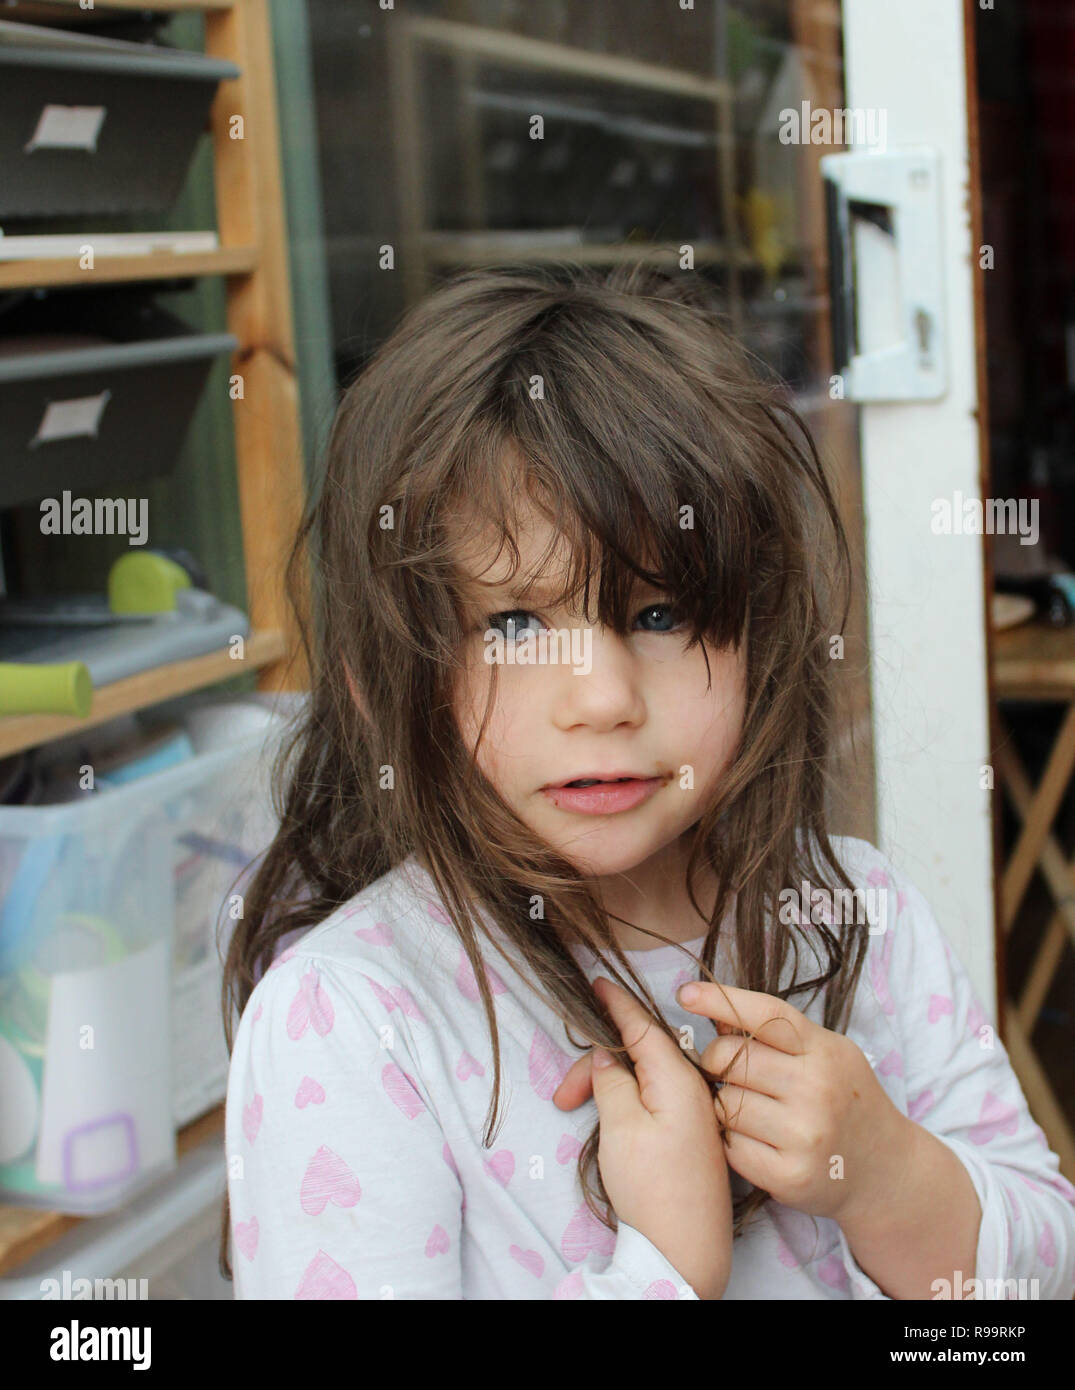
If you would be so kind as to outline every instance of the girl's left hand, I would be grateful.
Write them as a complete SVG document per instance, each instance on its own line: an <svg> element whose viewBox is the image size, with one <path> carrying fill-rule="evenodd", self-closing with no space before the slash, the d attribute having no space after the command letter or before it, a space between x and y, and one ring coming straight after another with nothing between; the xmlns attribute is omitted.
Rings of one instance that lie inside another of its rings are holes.
<svg viewBox="0 0 1075 1390"><path fill-rule="evenodd" d="M732 1064L713 1104L729 1131L726 1155L729 1167L782 1203L809 1214L844 1222L892 1197L894 1186L906 1170L914 1126L885 1093L865 1055L852 1039L816 1024L787 1002L761 992L694 981L678 995L683 1008L714 1020L720 1033L701 1053L704 1069L721 1074ZM744 1028L761 1036L746 1041L737 1031L736 1010Z"/></svg>

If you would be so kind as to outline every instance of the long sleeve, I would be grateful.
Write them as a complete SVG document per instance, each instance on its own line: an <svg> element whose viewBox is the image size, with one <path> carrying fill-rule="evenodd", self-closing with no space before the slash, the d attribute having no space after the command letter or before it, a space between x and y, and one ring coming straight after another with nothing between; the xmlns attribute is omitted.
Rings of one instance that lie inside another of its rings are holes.
<svg viewBox="0 0 1075 1390"><path fill-rule="evenodd" d="M621 1222L616 1233L616 1242L612 1257L607 1267L600 1272L585 1268L574 1270L561 1281L553 1295L555 1299L626 1300L698 1300L697 1294L660 1252L641 1232Z"/></svg>
<svg viewBox="0 0 1075 1390"><path fill-rule="evenodd" d="M230 1064L226 1120L236 1297L260 1299L461 1299L460 1235L462 1192L436 1116L424 1091L399 1015L381 1021L366 978L298 955L271 969L257 986L240 1021Z"/></svg>
<svg viewBox="0 0 1075 1390"><path fill-rule="evenodd" d="M958 956L948 944L924 896L883 859L884 869L871 875L871 881L891 890L886 933L872 939L867 969L876 1005L888 1016L899 1041L895 1055L870 1060L905 1079L908 1116L944 1142L964 1163L977 1193L982 1211L974 1270L962 1271L962 1288L946 1295L962 1299L972 1277L981 1281L978 1298L1070 1299L1075 1288L1075 1189L1059 1172L1059 1161L1035 1123L992 1019L987 1015ZM853 1297L886 1297L857 1266L850 1266Z"/></svg>
<svg viewBox="0 0 1075 1390"><path fill-rule="evenodd" d="M380 966L354 968L307 954L285 953L254 990L237 1029L229 1075L226 1127L236 1297L247 1299L462 1299L465 1236L477 1251L474 1258L493 1269L506 1257L524 1265L537 1254L512 1245L495 1211L483 1206L479 1190L468 1207L454 1157L437 1114L440 1089L451 1085L451 1074L436 1067L440 1046L425 1016L435 1010ZM642 1233L622 1224L604 1269L599 1242L571 1272L534 1283L534 1297L561 1299L695 1299L695 1293Z"/></svg>

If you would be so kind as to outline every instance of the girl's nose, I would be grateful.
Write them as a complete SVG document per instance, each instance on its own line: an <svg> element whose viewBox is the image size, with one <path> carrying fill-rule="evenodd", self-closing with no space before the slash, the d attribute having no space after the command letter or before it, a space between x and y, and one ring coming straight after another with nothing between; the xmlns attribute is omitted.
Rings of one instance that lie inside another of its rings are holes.
<svg viewBox="0 0 1075 1390"><path fill-rule="evenodd" d="M590 629L590 670L578 673L569 665L562 666L554 697L553 722L563 731L583 724L600 731L612 729L622 724L640 725L646 718L646 705L640 681L639 666L627 643L616 634L597 624Z"/></svg>

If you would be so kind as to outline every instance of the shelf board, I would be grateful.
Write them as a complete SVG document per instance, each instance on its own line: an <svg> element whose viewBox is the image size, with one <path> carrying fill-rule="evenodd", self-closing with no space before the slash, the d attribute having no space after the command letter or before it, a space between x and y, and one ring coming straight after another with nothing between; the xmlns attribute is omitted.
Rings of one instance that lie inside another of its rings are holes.
<svg viewBox="0 0 1075 1390"><path fill-rule="evenodd" d="M222 247L216 250L190 253L160 252L144 255L98 257L92 270L82 269L74 257L43 258L0 262L0 290L49 286L180 278L210 275L250 274L258 267L258 252L254 246ZM86 232L86 242L92 244L93 232Z"/></svg>
<svg viewBox="0 0 1075 1390"><path fill-rule="evenodd" d="M993 631L992 670L994 691L997 697L1006 700L1043 700L1066 701L1075 698L1075 628L1051 628L1039 619L1004 630Z"/></svg>
<svg viewBox="0 0 1075 1390"><path fill-rule="evenodd" d="M249 670L264 667L284 658L286 651L285 635L277 630L254 631L245 640L245 657L240 662L223 650L159 666L101 687L95 691L90 713L87 717L48 715L19 715L0 718L0 757L99 725L115 717L230 678Z"/></svg>
<svg viewBox="0 0 1075 1390"><path fill-rule="evenodd" d="M669 68L646 62L471 24L422 16L400 16L407 39L519 68L529 68L610 81L649 90L715 102L730 101L733 89L728 82L704 77L682 69Z"/></svg>
<svg viewBox="0 0 1075 1390"><path fill-rule="evenodd" d="M0 1276L10 1275L23 1262L28 1260L80 1224L93 1218L20 1206L0 1205ZM180 1130L177 1136L177 1157L181 1158L186 1153L217 1135L223 1135L225 1107L220 1104Z"/></svg>
<svg viewBox="0 0 1075 1390"><path fill-rule="evenodd" d="M95 11L128 10L159 12L192 12L229 10L234 7L235 0L100 0L100 4L94 6ZM79 0L49 0L50 5L60 5L72 8L79 8Z"/></svg>
<svg viewBox="0 0 1075 1390"><path fill-rule="evenodd" d="M530 262L563 260L582 264L599 265L639 261L654 264L662 264L678 256L679 243L625 242L613 243L525 243L521 241L498 239L495 233L476 239L466 234L456 237L439 234L426 234L423 251L430 260L442 264L478 265L508 258ZM695 263L724 264L731 262L732 256L725 244L716 242L693 243ZM747 252L740 252L736 258L737 264L748 267L757 263Z"/></svg>

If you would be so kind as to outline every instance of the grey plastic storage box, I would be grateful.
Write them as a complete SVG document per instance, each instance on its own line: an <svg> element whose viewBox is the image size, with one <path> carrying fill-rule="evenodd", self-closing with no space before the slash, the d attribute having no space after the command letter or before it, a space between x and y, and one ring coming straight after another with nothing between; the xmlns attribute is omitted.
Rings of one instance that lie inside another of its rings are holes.
<svg viewBox="0 0 1075 1390"><path fill-rule="evenodd" d="M237 349L238 338L228 333L198 333L153 302L150 290L144 287L26 292L18 302L0 305L0 507L10 507L58 494L64 489L106 492L115 485L168 472L174 465L215 356Z"/></svg>
<svg viewBox="0 0 1075 1390"><path fill-rule="evenodd" d="M0 218L163 211L178 198L198 138L220 81L240 76L240 69L230 62L163 46L104 39L46 27L0 22Z"/></svg>

